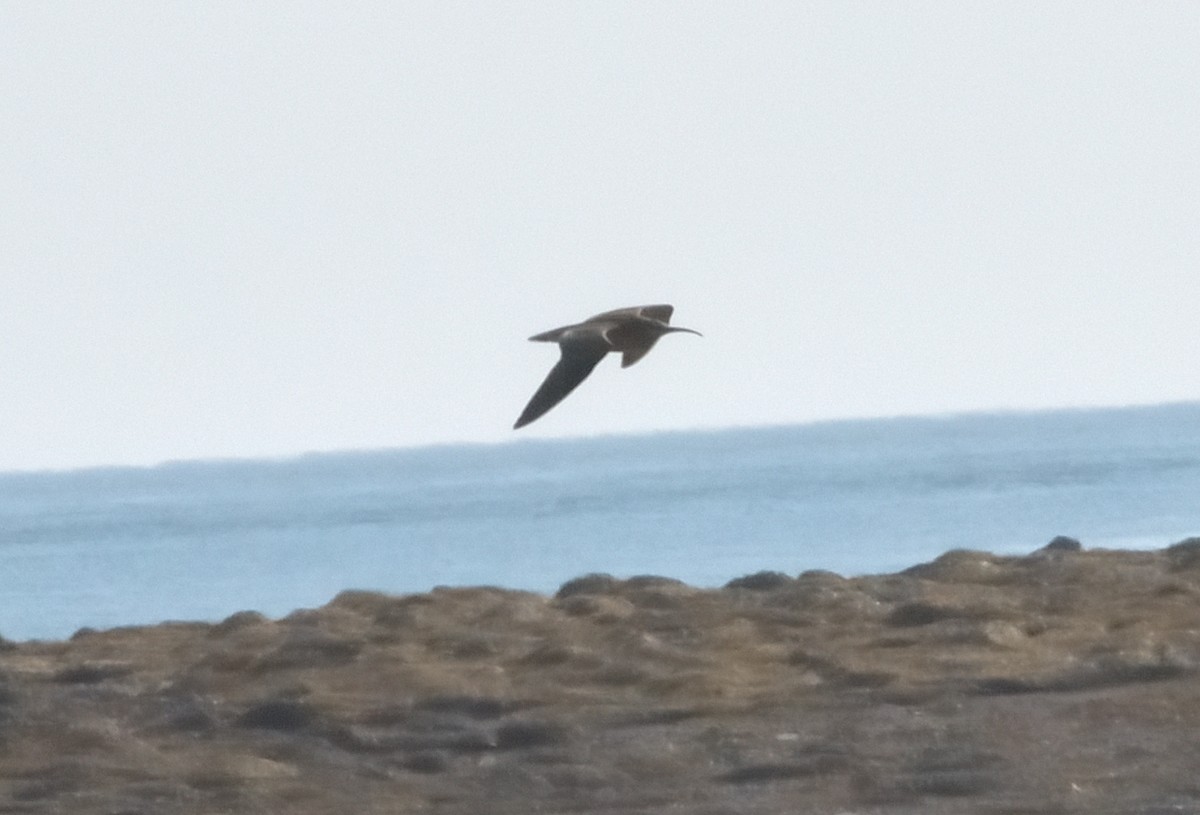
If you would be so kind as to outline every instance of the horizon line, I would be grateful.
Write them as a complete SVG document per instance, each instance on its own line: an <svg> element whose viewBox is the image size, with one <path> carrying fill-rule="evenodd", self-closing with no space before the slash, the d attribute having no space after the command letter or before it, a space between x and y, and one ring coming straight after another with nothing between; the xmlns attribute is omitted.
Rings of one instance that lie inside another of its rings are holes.
<svg viewBox="0 0 1200 815"><path fill-rule="evenodd" d="M180 458L167 458L147 463L104 463L7 469L0 470L0 478L77 474L106 471L144 471L190 466L250 464L281 464L315 458L364 456L454 448L497 448L507 446L526 446L651 437L655 436L755 431L848 424L902 421L947 421L992 417L1023 417L1050 414L1107 413L1129 411L1147 411L1178 408L1200 408L1200 398L1165 402L1047 407L1002 407L915 413L904 413L820 418L790 422L775 422L689 427L544 437L524 437L489 441L471 440L442 441L408 445L390 445L304 450L271 454L219 454Z"/></svg>

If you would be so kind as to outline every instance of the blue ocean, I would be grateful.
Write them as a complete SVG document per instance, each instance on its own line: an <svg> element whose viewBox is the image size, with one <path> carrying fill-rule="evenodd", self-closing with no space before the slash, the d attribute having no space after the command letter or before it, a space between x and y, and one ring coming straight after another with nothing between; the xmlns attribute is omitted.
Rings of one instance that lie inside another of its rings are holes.
<svg viewBox="0 0 1200 815"><path fill-rule="evenodd" d="M552 593L563 581L588 572L667 575L700 586L715 586L755 571L826 569L849 575L899 570L957 547L1025 554L1060 534L1079 538L1086 547L1151 548L1200 534L1200 403L1137 408L845 421L780 427L309 455L289 459L179 462L152 467L0 474L0 634L10 639L64 638L77 629L182 620L214 620L250 608L275 616L325 603L344 588L420 593L439 585L494 585Z"/></svg>

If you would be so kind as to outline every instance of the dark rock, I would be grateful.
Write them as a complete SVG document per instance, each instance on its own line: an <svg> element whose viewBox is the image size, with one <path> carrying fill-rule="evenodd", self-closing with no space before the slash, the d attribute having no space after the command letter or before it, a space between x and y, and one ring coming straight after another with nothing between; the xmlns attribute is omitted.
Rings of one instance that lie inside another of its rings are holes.
<svg viewBox="0 0 1200 815"><path fill-rule="evenodd" d="M1046 545L1037 551L1044 553L1069 553L1082 551L1083 547L1080 541L1074 538L1060 535L1055 537Z"/></svg>
<svg viewBox="0 0 1200 815"><path fill-rule="evenodd" d="M976 692L986 695L1007 695L1033 693L1066 693L1087 691L1130 684L1162 682L1181 678L1195 673L1190 667L1180 664L1109 661L1093 664L1055 676L1032 678L1010 677L997 677L982 679L975 684Z"/></svg>
<svg viewBox="0 0 1200 815"><path fill-rule="evenodd" d="M311 707L302 702L287 700L273 700L254 705L246 710L237 720L238 725L245 728L293 731L304 729L313 723L316 717Z"/></svg>
<svg viewBox="0 0 1200 815"><path fill-rule="evenodd" d="M389 753L397 751L423 753L477 753L494 749L498 745L492 735L476 727L465 727L452 722L443 722L439 727L428 726L380 728L352 725L332 728L326 734L330 742L343 750L354 753Z"/></svg>
<svg viewBox="0 0 1200 815"><path fill-rule="evenodd" d="M1011 577L1003 566L1012 560L982 551L962 549L953 549L940 556L932 562L911 567L903 571L901 575L948 583L967 584L992 584L1009 581Z"/></svg>
<svg viewBox="0 0 1200 815"><path fill-rule="evenodd" d="M542 643L518 659L519 662L524 665L541 667L552 667L562 665L573 660L577 654L578 650L568 645L550 644Z"/></svg>
<svg viewBox="0 0 1200 815"><path fill-rule="evenodd" d="M41 803L57 799L56 804L64 798L87 788L88 784L93 778L93 774L80 760L60 760L37 768L22 774L24 777L12 787L11 800L18 802ZM13 808L12 812L58 812L60 807L42 808L35 809Z"/></svg>
<svg viewBox="0 0 1200 815"><path fill-rule="evenodd" d="M877 688L885 686L896 678L892 673L885 671L860 671L847 668L830 657L810 653L803 650L796 650L787 659L788 664L809 670L831 685L855 688Z"/></svg>
<svg viewBox="0 0 1200 815"><path fill-rule="evenodd" d="M1192 570L1200 568L1200 537L1191 537L1168 547L1165 552L1171 571L1179 571Z"/></svg>
<svg viewBox="0 0 1200 815"><path fill-rule="evenodd" d="M11 791L12 800L19 803L34 802L40 802L77 791L80 787L75 783L50 779L41 779L17 783ZM22 812L19 808L16 812ZM36 810L24 810L32 812Z"/></svg>
<svg viewBox="0 0 1200 815"><path fill-rule="evenodd" d="M775 571L762 571L731 580L725 585L725 589L741 589L755 591L769 591L790 585L794 582L791 577L783 573Z"/></svg>
<svg viewBox="0 0 1200 815"><path fill-rule="evenodd" d="M698 708L665 708L663 709L653 709L617 717L613 722L613 726L624 727L654 726L671 725L690 720L706 715L712 711Z"/></svg>
<svg viewBox="0 0 1200 815"><path fill-rule="evenodd" d="M1105 660L1077 671L1071 672L1049 683L1048 689L1060 692L1082 690L1129 684L1160 682L1182 678L1194 672L1189 666L1167 662L1148 662L1113 660Z"/></svg>
<svg viewBox="0 0 1200 815"><path fill-rule="evenodd" d="M928 748L908 766L908 781L912 790L922 795L949 797L960 797L973 796L987 791L998 783L994 770L1001 760L995 753L971 748L939 746Z"/></svg>
<svg viewBox="0 0 1200 815"><path fill-rule="evenodd" d="M256 611L242 611L232 614L210 628L210 636L221 637L240 630L269 622L268 618Z"/></svg>
<svg viewBox="0 0 1200 815"><path fill-rule="evenodd" d="M610 602L621 602L616 598L607 598L601 595L582 594L554 600L556 607L560 609L565 613L574 617L580 617L610 615L612 608Z"/></svg>
<svg viewBox="0 0 1200 815"><path fill-rule="evenodd" d="M456 714L479 720L485 720L498 718L518 708L518 704L493 697L461 695L437 695L422 700L416 705L417 709L446 714Z"/></svg>
<svg viewBox="0 0 1200 815"><path fill-rule="evenodd" d="M615 592L622 583L610 574L593 573L569 580L561 586L555 595L555 599L563 599L577 595L594 594L610 594Z"/></svg>
<svg viewBox="0 0 1200 815"><path fill-rule="evenodd" d="M828 570L815 569L802 572L797 576L797 580L804 583L831 584L836 584L845 583L847 579L838 573Z"/></svg>
<svg viewBox="0 0 1200 815"><path fill-rule="evenodd" d="M212 731L216 727L217 721L211 713L200 708L194 708L189 710L181 711L168 720L167 725L169 729L182 732L192 732L199 733Z"/></svg>
<svg viewBox="0 0 1200 815"><path fill-rule="evenodd" d="M826 749L826 745L815 745L799 753L792 762L747 764L717 777L719 781L735 784L760 783L819 776L842 772L848 769L850 765L847 754L841 749Z"/></svg>
<svg viewBox="0 0 1200 815"><path fill-rule="evenodd" d="M444 643L443 647L446 654L456 659L463 660L486 659L501 653L501 647L490 638L468 634L464 634L455 640ZM437 647L431 642L431 646Z"/></svg>
<svg viewBox="0 0 1200 815"><path fill-rule="evenodd" d="M448 759L443 753L435 751L422 751L413 754L403 761L401 767L412 772L423 774L433 774L442 773L448 770L450 766Z"/></svg>
<svg viewBox="0 0 1200 815"><path fill-rule="evenodd" d="M949 797L963 797L979 795L997 785L998 781L992 774L982 771L966 769L949 769L947 770L934 770L914 776L911 781L912 789L917 793L923 795Z"/></svg>
<svg viewBox="0 0 1200 815"><path fill-rule="evenodd" d="M6 708L16 704L19 698L14 682L4 675L0 674L0 709Z"/></svg>
<svg viewBox="0 0 1200 815"><path fill-rule="evenodd" d="M551 722L542 722L522 721L503 724L496 732L496 748L501 749L519 749L560 745L567 740L567 731L562 725Z"/></svg>
<svg viewBox="0 0 1200 815"><path fill-rule="evenodd" d="M737 784L758 783L799 778L811 775L812 771L808 767L788 764L757 764L739 768L718 776L717 780L727 783Z"/></svg>
<svg viewBox="0 0 1200 815"><path fill-rule="evenodd" d="M97 684L108 680L122 678L130 675L133 671L133 667L126 663L85 663L60 670L53 676L53 681L64 684Z"/></svg>
<svg viewBox="0 0 1200 815"><path fill-rule="evenodd" d="M683 612L687 607L690 595L695 591L681 583L675 584L664 583L656 585L646 585L628 592L623 595L629 602L640 609L668 612Z"/></svg>
<svg viewBox="0 0 1200 815"><path fill-rule="evenodd" d="M634 590L679 588L688 589L687 584L678 579L655 575L636 575L623 582L625 586Z"/></svg>
<svg viewBox="0 0 1200 815"><path fill-rule="evenodd" d="M983 695L1011 695L1037 692L1044 689L1042 685L1030 680L1013 677L988 677L975 683L976 692Z"/></svg>
<svg viewBox="0 0 1200 815"><path fill-rule="evenodd" d="M370 618L373 618L396 602L397 598L380 592L351 589L340 591L329 603L329 607L346 609Z"/></svg>
<svg viewBox="0 0 1200 815"><path fill-rule="evenodd" d="M641 666L635 663L626 661L611 661L600 665L587 676L587 680L594 685L612 687L635 686L646 681L651 677L651 673Z"/></svg>
<svg viewBox="0 0 1200 815"><path fill-rule="evenodd" d="M210 702L195 697L185 696L185 697L165 699L167 705L163 718L165 728L172 731L198 733L209 732L215 729L218 723L214 708Z"/></svg>
<svg viewBox="0 0 1200 815"><path fill-rule="evenodd" d="M262 671L339 666L352 662L362 650L362 642L299 629L277 648L266 654L254 664L255 670Z"/></svg>
<svg viewBox="0 0 1200 815"><path fill-rule="evenodd" d="M922 602L914 602L901 605L894 609L884 620L885 624L895 627L920 627L944 620L964 617L964 613L958 609L949 608Z"/></svg>

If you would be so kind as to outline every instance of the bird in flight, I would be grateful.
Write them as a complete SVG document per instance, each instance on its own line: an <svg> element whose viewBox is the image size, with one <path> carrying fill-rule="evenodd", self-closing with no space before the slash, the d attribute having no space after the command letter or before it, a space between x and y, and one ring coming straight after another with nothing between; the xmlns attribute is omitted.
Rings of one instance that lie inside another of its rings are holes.
<svg viewBox="0 0 1200 815"><path fill-rule="evenodd" d="M539 418L560 402L582 382L608 352L622 353L622 368L629 367L647 354L661 336L674 332L686 332L700 335L698 331L669 325L674 306L661 304L625 308L602 313L576 324L561 327L532 336L530 341L558 342L562 355L531 399L514 425L514 429L521 428Z"/></svg>

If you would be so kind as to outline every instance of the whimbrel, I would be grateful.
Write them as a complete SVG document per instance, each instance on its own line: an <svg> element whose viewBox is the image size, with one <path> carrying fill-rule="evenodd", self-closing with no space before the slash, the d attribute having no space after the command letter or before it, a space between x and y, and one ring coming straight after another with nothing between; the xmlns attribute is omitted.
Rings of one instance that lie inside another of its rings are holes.
<svg viewBox="0 0 1200 815"><path fill-rule="evenodd" d="M602 313L579 323L554 329L530 337L531 341L557 342L560 346L561 357L531 399L514 425L514 429L522 427L542 416L561 401L584 380L608 352L622 353L622 368L628 367L644 357L663 334L674 332L700 333L691 329L669 326L674 306L661 304L625 308Z"/></svg>

